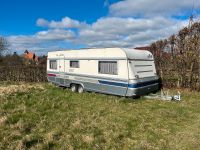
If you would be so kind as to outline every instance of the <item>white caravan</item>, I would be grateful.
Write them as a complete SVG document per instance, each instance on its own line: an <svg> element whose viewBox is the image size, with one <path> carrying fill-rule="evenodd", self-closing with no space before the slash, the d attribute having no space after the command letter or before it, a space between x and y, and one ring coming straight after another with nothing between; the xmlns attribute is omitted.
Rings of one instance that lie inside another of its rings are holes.
<svg viewBox="0 0 200 150"><path fill-rule="evenodd" d="M124 48L103 48L99 49L92 49L70 50L60 51L48 52L47 69L47 73L48 81L60 86L70 87L72 91L81 93L84 91L90 91L131 97L132 96L139 96L143 95L160 90L154 62L153 55L148 51L132 49Z"/></svg>

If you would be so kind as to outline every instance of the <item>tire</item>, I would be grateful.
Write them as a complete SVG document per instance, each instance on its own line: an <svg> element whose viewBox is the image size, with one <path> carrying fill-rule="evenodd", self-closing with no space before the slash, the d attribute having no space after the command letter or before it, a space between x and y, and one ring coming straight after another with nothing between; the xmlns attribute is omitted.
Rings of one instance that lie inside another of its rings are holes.
<svg viewBox="0 0 200 150"><path fill-rule="evenodd" d="M78 88L78 93L83 93L84 91L84 89L82 85L79 85Z"/></svg>
<svg viewBox="0 0 200 150"><path fill-rule="evenodd" d="M131 98L136 99L140 99L141 96L136 95L138 96L134 96Z"/></svg>
<svg viewBox="0 0 200 150"><path fill-rule="evenodd" d="M158 91L154 91L151 93L155 94L160 90L156 90Z"/></svg>
<svg viewBox="0 0 200 150"><path fill-rule="evenodd" d="M77 85L76 84L72 84L70 87L71 91L73 92L77 92Z"/></svg>

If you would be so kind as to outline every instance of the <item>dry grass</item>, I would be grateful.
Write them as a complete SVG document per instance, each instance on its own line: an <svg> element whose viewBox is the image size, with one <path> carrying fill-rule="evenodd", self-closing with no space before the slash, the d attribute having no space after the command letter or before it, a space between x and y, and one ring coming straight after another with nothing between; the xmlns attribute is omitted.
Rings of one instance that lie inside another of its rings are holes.
<svg viewBox="0 0 200 150"><path fill-rule="evenodd" d="M25 92L31 89L45 90L44 89L42 85L38 83L34 83L30 84L31 83L26 83L22 82L10 85L6 83L2 83L4 82L0 83L0 96L1 96L14 93L19 92Z"/></svg>
<svg viewBox="0 0 200 150"><path fill-rule="evenodd" d="M181 102L172 102L156 100L150 100L142 98L137 100L93 93L85 93L81 94L73 93L66 89L58 88L48 84L20 84L13 86L23 90L8 90L12 92L5 92L0 98L0 149L153 149L199 149L200 145L199 138L200 140L200 93L187 91L182 91L183 98ZM0 87L13 87L12 85L6 84ZM172 94L178 91L173 89Z"/></svg>

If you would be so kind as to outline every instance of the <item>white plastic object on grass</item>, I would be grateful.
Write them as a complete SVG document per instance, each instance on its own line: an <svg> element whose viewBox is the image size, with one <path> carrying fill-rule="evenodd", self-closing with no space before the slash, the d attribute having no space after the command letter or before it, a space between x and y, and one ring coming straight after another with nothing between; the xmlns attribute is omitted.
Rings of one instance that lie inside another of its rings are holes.
<svg viewBox="0 0 200 150"><path fill-rule="evenodd" d="M144 96L145 98L150 99L158 99L168 101L173 101L171 100L180 101L181 99L181 94L178 90L178 95L173 95L175 96L168 95L168 91L166 95L163 91L162 89L160 95L158 94L151 94L153 95Z"/></svg>
<svg viewBox="0 0 200 150"><path fill-rule="evenodd" d="M178 95L174 95L173 97L173 101L174 100L180 101L181 99L180 93L181 94L178 90Z"/></svg>

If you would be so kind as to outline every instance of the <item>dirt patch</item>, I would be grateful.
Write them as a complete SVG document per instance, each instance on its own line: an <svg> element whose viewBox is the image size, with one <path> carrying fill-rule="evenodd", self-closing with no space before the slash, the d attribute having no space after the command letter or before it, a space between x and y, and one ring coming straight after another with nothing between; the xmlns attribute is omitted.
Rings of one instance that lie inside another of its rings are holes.
<svg viewBox="0 0 200 150"><path fill-rule="evenodd" d="M31 89L37 89L44 90L44 87L40 84L35 83L37 84L35 84L21 83L17 85L6 85L0 86L0 96L7 95L5 94L10 94L18 92L25 92Z"/></svg>
<svg viewBox="0 0 200 150"><path fill-rule="evenodd" d="M7 117L5 116L1 117L0 118L0 126L6 125L5 124L7 121Z"/></svg>
<svg viewBox="0 0 200 150"><path fill-rule="evenodd" d="M84 142L89 144L93 142L94 140L93 136L89 135L84 135L83 134L82 139Z"/></svg>

